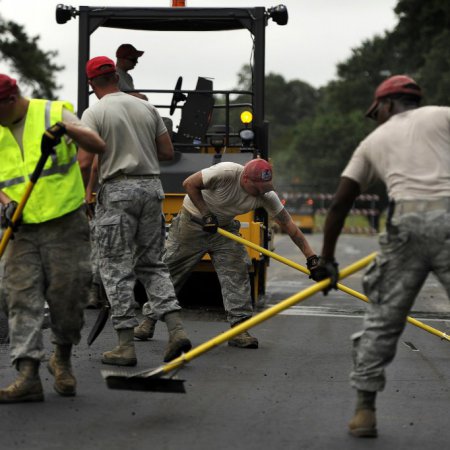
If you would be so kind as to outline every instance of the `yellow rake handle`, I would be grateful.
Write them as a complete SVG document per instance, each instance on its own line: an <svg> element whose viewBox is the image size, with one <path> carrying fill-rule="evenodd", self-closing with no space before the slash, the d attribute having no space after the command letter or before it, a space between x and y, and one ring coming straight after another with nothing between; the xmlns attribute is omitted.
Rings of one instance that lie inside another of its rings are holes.
<svg viewBox="0 0 450 450"><path fill-rule="evenodd" d="M295 262L277 254L266 249L221 228L218 228L218 233L226 237L251 248L276 260L302 272L305 274L309 275L310 273L308 269ZM413 318L408 316L406 321L428 332L445 340L450 341L450 335L447 334ZM351 295L367 303L371 303L368 297L340 283L337 284L338 289Z"/></svg>
<svg viewBox="0 0 450 450"><path fill-rule="evenodd" d="M253 327L296 304L319 292L328 286L330 279L325 279L307 288L245 321L225 332L196 347L188 352L161 367L161 372L166 373L174 370L211 349L225 342L247 330ZM340 278L344 278L360 270L369 264L375 257L377 253L374 252L340 271Z"/></svg>

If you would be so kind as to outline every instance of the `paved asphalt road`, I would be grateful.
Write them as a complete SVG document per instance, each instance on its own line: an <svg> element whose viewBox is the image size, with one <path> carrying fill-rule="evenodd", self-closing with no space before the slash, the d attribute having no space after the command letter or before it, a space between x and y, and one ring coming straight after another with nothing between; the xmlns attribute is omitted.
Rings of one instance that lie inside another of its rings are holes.
<svg viewBox="0 0 450 450"><path fill-rule="evenodd" d="M348 374L351 364L350 335L361 328L364 303L335 291L327 298L320 294L258 326L252 331L260 340L259 350L242 350L223 345L194 360L177 374L185 380L187 394L175 394L108 390L101 376L100 353L116 344L115 335L109 323L90 349L86 344L86 337L96 317L97 311L86 310L86 325L82 341L75 351L74 366L78 381L78 395L73 398L62 398L52 390L52 380L44 366L41 370L46 396L45 403L0 406L1 449L78 450L84 449L227 450L330 449L441 450L450 446L449 414L450 398L450 343L408 324L399 346L397 357L388 369L388 384L378 401L379 439L359 440L347 435L346 427L354 407L354 393L348 385ZM434 278L430 278L417 301L412 315L443 332L450 333L450 305L443 291ZM312 284L307 277L275 262L269 269L267 305L273 304ZM185 324L195 346L228 329L222 313L184 310ZM136 343L140 369L160 366L167 336L164 325L159 322L154 340ZM338 259L343 267L376 249L376 238L344 235L340 241ZM14 379L14 373L9 365L8 348L4 344L0 349L0 383L3 387ZM303 264L303 260L285 236L276 236L276 251ZM360 291L361 274L356 274L345 283ZM310 238L314 248L320 251L321 235L317 233ZM50 351L48 329L45 333L46 348Z"/></svg>

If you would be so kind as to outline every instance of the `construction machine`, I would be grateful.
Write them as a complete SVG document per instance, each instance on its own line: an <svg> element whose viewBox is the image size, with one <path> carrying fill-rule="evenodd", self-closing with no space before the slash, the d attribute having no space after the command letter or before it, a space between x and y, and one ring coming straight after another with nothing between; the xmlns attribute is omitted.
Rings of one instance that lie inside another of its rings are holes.
<svg viewBox="0 0 450 450"><path fill-rule="evenodd" d="M59 4L56 9L56 21L62 25L75 17L79 23L78 112L79 116L89 106L89 88L85 73L85 63L94 55L90 55L90 43L93 34L103 28L134 30L145 32L198 32L248 30L252 42L251 61L251 87L247 90L214 90L213 80L205 76L199 76L194 90L184 89L182 75L177 79L172 90L136 87L136 91L153 95L170 93L171 99L168 104L155 104L163 117L181 110L181 116L178 127L172 127L171 118L164 118L172 137L176 157L172 161L161 163L161 179L166 195L163 205L167 226L179 211L185 194L182 183L189 175L219 162L229 161L243 164L258 156L270 160L268 144L269 125L264 116L265 49L265 30L271 20L280 25L286 25L288 18L287 8L282 4L272 8L252 7L102 7L81 6L77 8ZM220 287L209 256L207 254L196 268L178 296L183 306L199 302L207 305L213 303L221 304ZM240 233L246 239L267 249L271 246L271 232L267 215L264 210L256 210L237 217L241 224ZM263 302L266 284L266 272L269 262L269 257L249 248L252 297L256 307Z"/></svg>

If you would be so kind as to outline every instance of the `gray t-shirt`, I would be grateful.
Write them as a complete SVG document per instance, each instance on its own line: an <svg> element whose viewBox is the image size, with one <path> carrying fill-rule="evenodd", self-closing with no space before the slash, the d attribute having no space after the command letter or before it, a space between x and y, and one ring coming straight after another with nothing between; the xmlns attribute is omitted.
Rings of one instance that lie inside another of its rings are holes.
<svg viewBox="0 0 450 450"><path fill-rule="evenodd" d="M83 112L82 121L85 125L94 130L104 139L107 145L107 150L99 159L99 181L102 182L107 179L121 174L134 175L159 175L160 171L157 153L156 138L167 132L166 128L156 108L148 102L121 92L105 95L96 103Z"/></svg>
<svg viewBox="0 0 450 450"><path fill-rule="evenodd" d="M396 200L404 200L435 199L443 197L450 197L450 107L426 106L394 115L385 123L377 128L365 139L358 146L342 175L359 183L363 192L375 179L381 179L386 185L389 197Z"/></svg>
<svg viewBox="0 0 450 450"><path fill-rule="evenodd" d="M244 167L239 164L231 162L223 162L202 170L202 178L205 188L201 193L210 211L217 216L220 225L228 225L235 216L246 213L257 208L262 207L267 211L270 216L275 216L283 209L283 205L275 192L271 191L265 194L258 196L253 196L246 192L241 186L240 181ZM190 199L188 195L186 195L182 204L188 212L197 217L202 215Z"/></svg>

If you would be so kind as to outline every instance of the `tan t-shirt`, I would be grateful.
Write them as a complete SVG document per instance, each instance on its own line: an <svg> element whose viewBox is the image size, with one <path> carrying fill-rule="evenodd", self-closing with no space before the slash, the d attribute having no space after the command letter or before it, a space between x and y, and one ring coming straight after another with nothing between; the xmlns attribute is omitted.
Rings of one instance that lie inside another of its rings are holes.
<svg viewBox="0 0 450 450"><path fill-rule="evenodd" d="M379 178L386 184L389 197L396 200L434 199L450 196L450 107L426 106L394 115L385 123L372 132L357 148L342 175L359 183L363 192L373 181Z"/></svg>
<svg viewBox="0 0 450 450"><path fill-rule="evenodd" d="M206 189L202 190L203 197L211 213L217 216L220 225L227 225L233 220L235 216L246 213L257 208L263 207L268 213L272 217L278 214L283 208L280 200L275 192L271 191L263 195L257 196L253 196L247 193L240 185L240 180L244 167L239 164L231 162L223 162L202 170L202 175L203 183ZM197 217L202 215L190 199L188 195L186 195L182 204L188 212Z"/></svg>
<svg viewBox="0 0 450 450"><path fill-rule="evenodd" d="M156 108L148 102L122 92L105 95L96 103L83 112L82 121L85 125L94 130L103 138L107 145L107 150L99 159L99 182L119 174L134 175L159 175L160 169L157 155L156 138L167 132L166 128Z"/></svg>

